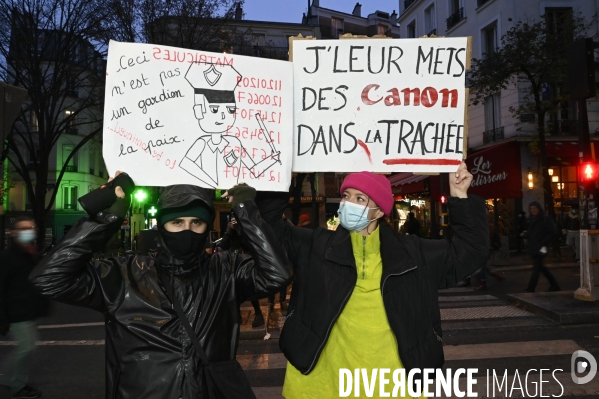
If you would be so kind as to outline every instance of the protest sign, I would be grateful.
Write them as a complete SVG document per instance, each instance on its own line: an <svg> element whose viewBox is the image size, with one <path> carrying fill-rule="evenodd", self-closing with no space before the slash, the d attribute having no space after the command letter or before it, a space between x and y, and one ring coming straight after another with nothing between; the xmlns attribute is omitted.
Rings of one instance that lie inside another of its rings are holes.
<svg viewBox="0 0 599 399"><path fill-rule="evenodd" d="M377 172L454 172L463 159L466 139L466 109L468 101L464 78L470 59L469 37L452 38L320 40L293 40L292 55L294 71L294 137L293 170L299 172L348 172L366 170Z"/></svg>
<svg viewBox="0 0 599 399"><path fill-rule="evenodd" d="M227 189L239 182L245 182L260 190L286 191L290 184L292 156L292 66L289 62L219 53L212 53L157 45L110 42L107 67L103 141L103 154L108 171L112 176L117 169L129 173L137 185L165 186L175 184L192 184L210 188Z"/></svg>

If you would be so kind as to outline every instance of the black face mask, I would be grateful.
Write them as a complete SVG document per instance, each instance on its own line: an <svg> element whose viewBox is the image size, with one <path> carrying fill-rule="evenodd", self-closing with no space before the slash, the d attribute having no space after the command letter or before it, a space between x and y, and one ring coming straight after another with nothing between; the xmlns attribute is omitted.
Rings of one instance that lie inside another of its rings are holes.
<svg viewBox="0 0 599 399"><path fill-rule="evenodd" d="M196 233L190 230L186 230L178 232L170 232L163 230L162 235L165 244L174 257L183 261L187 261L204 250L204 246L209 233L207 229L204 233Z"/></svg>

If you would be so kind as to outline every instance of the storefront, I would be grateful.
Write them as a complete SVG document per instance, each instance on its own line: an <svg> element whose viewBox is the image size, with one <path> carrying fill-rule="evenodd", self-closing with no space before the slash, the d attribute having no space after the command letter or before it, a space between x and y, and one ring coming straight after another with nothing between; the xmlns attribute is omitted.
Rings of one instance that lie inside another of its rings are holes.
<svg viewBox="0 0 599 399"><path fill-rule="evenodd" d="M520 143L514 141L484 149L472 154L466 159L466 163L473 176L473 180L468 193L480 196L485 199L489 210L489 220L490 234L499 237L507 237L502 241L510 241L510 247L514 247L518 242L517 213L522 209L522 170L520 158Z"/></svg>
<svg viewBox="0 0 599 399"><path fill-rule="evenodd" d="M408 216L409 212L413 212L420 225L420 237L429 237L431 224L431 209L430 186L429 176L423 175L415 175L411 173L400 173L389 177L392 186L392 190L395 200L395 216L392 218L395 231L405 233Z"/></svg>

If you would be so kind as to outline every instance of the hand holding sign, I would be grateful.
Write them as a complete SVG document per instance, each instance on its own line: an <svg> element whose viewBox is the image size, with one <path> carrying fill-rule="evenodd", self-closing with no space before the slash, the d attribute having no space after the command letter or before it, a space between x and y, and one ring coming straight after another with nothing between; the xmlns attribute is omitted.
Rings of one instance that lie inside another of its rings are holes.
<svg viewBox="0 0 599 399"><path fill-rule="evenodd" d="M465 162L462 162L458 169L455 173L451 173L449 177L450 195L454 197L463 198L467 198L467 191L472 181L473 176L468 170Z"/></svg>

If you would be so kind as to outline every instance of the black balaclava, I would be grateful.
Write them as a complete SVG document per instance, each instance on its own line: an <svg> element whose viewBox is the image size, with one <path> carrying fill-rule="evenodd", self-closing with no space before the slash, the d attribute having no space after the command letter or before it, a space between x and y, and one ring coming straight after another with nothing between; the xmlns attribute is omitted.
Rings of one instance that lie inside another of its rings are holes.
<svg viewBox="0 0 599 399"><path fill-rule="evenodd" d="M164 243L172 255L185 263L203 252L206 241L209 235L209 227L211 220L211 210L206 207L201 201L194 201L181 207L164 210L160 216L159 220L159 224L161 228L161 233ZM195 217L207 223L207 227L205 233L196 233L190 230L185 230L178 232L170 232L165 229L164 224L169 221L181 217Z"/></svg>

